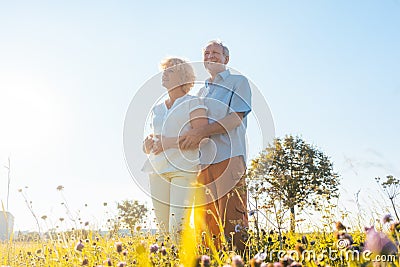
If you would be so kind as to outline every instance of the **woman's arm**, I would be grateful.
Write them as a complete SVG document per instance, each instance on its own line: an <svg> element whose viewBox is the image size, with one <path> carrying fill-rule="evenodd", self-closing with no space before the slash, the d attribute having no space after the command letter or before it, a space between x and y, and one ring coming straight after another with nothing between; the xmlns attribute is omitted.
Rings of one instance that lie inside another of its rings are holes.
<svg viewBox="0 0 400 267"><path fill-rule="evenodd" d="M178 137L170 137L158 136L157 135L158 139L154 144L153 149L154 154L158 154L165 150L172 148L178 148L178 141L179 141Z"/></svg>

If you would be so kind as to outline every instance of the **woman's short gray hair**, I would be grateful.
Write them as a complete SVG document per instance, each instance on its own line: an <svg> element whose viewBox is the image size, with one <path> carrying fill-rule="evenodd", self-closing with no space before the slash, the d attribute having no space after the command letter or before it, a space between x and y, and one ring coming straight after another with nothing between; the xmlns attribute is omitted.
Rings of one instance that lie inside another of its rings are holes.
<svg viewBox="0 0 400 267"><path fill-rule="evenodd" d="M187 61L183 59L175 57L168 57L166 58L165 58L161 61L160 66L162 70L166 70L168 68L173 68L178 71L180 72L181 84L183 89L187 94L193 86L196 78L195 75L194 70L191 64Z"/></svg>

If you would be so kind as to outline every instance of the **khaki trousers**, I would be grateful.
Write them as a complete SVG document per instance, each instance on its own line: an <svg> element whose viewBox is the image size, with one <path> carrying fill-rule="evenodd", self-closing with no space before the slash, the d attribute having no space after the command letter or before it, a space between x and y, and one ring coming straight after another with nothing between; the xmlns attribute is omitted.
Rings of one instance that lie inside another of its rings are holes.
<svg viewBox="0 0 400 267"><path fill-rule="evenodd" d="M204 188L199 190L204 192L202 203L195 203L201 206L203 217L203 229L209 234L214 237L214 244L218 250L223 239L222 235L225 235L225 239L229 244L233 244L238 250L245 250L245 238L248 225L247 202L247 189L244 178L244 174L246 169L243 157L237 156L218 163L210 165L199 173L198 180L199 184Z"/></svg>

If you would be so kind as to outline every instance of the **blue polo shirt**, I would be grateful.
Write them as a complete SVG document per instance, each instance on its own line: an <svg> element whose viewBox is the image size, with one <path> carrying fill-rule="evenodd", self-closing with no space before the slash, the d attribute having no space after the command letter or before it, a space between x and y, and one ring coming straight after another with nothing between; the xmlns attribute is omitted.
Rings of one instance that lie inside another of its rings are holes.
<svg viewBox="0 0 400 267"><path fill-rule="evenodd" d="M208 79L205 83L205 86L199 92L199 96L204 98L204 103L208 109L207 117L208 115L209 124L219 120L233 112L244 112L244 117L241 125L231 130L227 133L222 134L212 135L209 142L201 146L200 151L200 164L214 164L236 156L242 156L246 162L246 140L245 136L247 125L247 116L251 110L251 90L248 80L242 75L231 74L229 70L225 70L217 75L212 83Z"/></svg>

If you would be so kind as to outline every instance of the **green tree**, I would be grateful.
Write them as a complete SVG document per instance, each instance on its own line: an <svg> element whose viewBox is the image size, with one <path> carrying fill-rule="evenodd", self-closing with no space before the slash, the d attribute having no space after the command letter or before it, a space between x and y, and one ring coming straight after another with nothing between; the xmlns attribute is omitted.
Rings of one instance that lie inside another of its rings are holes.
<svg viewBox="0 0 400 267"><path fill-rule="evenodd" d="M264 197L267 206L275 206L277 202L282 203L282 207L290 211L290 231L294 233L296 221L295 214L296 208L302 209L306 207L312 207L317 210L321 207L322 201L329 201L333 198L337 198L339 181L338 175L333 170L333 165L329 159L324 153L300 138L289 135L282 140L277 138L251 162L251 166L248 171L247 176L251 183L254 182L258 185L257 193Z"/></svg>
<svg viewBox="0 0 400 267"><path fill-rule="evenodd" d="M146 206L144 204L140 204L137 200L125 200L121 203L120 204L119 202L117 207L119 211L119 215L123 224L129 229L132 236L133 236L135 228L137 224L141 223L147 214L148 210Z"/></svg>

